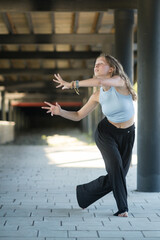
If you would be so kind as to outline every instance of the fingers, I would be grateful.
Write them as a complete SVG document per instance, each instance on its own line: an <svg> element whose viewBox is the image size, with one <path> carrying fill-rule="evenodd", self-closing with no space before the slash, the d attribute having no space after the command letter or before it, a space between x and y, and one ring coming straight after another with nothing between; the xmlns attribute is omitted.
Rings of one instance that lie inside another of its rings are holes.
<svg viewBox="0 0 160 240"><path fill-rule="evenodd" d="M62 80L62 79L59 73L58 74L54 74L54 77L58 80Z"/></svg>
<svg viewBox="0 0 160 240"><path fill-rule="evenodd" d="M55 87L57 88L59 88L64 85L60 84L57 86Z"/></svg>
<svg viewBox="0 0 160 240"><path fill-rule="evenodd" d="M51 117L52 116L54 115L52 111L50 110L45 113L51 113Z"/></svg>
<svg viewBox="0 0 160 240"><path fill-rule="evenodd" d="M61 77L59 73L58 74L54 74L54 77L57 78L52 80L58 84L56 87L57 88L61 88L62 86L62 90L67 89L69 88L66 86L65 86L67 82L64 81Z"/></svg>
<svg viewBox="0 0 160 240"><path fill-rule="evenodd" d="M56 106L60 107L61 106L57 103L59 102L56 102Z"/></svg>
<svg viewBox="0 0 160 240"><path fill-rule="evenodd" d="M45 101L44 103L51 107L54 105L50 103Z"/></svg>
<svg viewBox="0 0 160 240"><path fill-rule="evenodd" d="M57 74L61 81L62 80L63 80L59 73Z"/></svg>
<svg viewBox="0 0 160 240"><path fill-rule="evenodd" d="M54 74L54 76L58 79L62 80L62 79L59 73L58 74Z"/></svg>
<svg viewBox="0 0 160 240"><path fill-rule="evenodd" d="M59 81L54 79L52 80L60 85L55 86L57 87L55 88L58 88L64 85Z"/></svg>
<svg viewBox="0 0 160 240"><path fill-rule="evenodd" d="M45 113L51 113L51 116L55 115L53 114L53 110L47 107L42 107L42 109L44 109L49 110Z"/></svg>
<svg viewBox="0 0 160 240"><path fill-rule="evenodd" d="M53 79L54 82L59 83L59 81L55 79Z"/></svg>
<svg viewBox="0 0 160 240"><path fill-rule="evenodd" d="M42 109L46 109L46 110L51 108L49 107L41 107Z"/></svg>
<svg viewBox="0 0 160 240"><path fill-rule="evenodd" d="M69 89L68 87L64 86L63 85L62 90Z"/></svg>
<svg viewBox="0 0 160 240"><path fill-rule="evenodd" d="M50 103L45 101L44 103L48 105L48 106L41 107L42 109L49 110L45 113L50 113L52 117L54 115L53 111L54 113L54 105ZM58 103L55 104L58 106Z"/></svg>
<svg viewBox="0 0 160 240"><path fill-rule="evenodd" d="M51 108L45 107L41 107L42 109L49 110L45 113L49 113L52 112Z"/></svg>
<svg viewBox="0 0 160 240"><path fill-rule="evenodd" d="M58 79L58 75L56 74L54 74L54 76L57 80Z"/></svg>
<svg viewBox="0 0 160 240"><path fill-rule="evenodd" d="M52 80L55 82L61 84L62 87L62 82L63 80L60 75L58 72L58 74L54 74L54 77L57 78ZM60 87L60 86L59 85L59 87Z"/></svg>
<svg viewBox="0 0 160 240"><path fill-rule="evenodd" d="M51 108L47 107L41 107L42 109L49 110L45 113L51 113L52 117L53 116L53 112L52 112Z"/></svg>
<svg viewBox="0 0 160 240"><path fill-rule="evenodd" d="M62 83L61 82L54 79L52 80L57 83L61 86L62 86Z"/></svg>
<svg viewBox="0 0 160 240"><path fill-rule="evenodd" d="M47 113L51 112L51 110L53 106L53 105L47 102L43 102L48 105L50 106L43 106L40 108L47 110L48 110Z"/></svg>

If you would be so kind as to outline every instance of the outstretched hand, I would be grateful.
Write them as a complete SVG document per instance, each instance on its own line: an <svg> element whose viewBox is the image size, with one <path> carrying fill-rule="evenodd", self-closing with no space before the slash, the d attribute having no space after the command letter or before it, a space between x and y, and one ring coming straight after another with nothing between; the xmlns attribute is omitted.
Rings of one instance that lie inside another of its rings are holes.
<svg viewBox="0 0 160 240"><path fill-rule="evenodd" d="M45 113L51 113L51 116L56 115L60 115L61 108L59 104L56 102L56 105L54 105L48 102L44 102L47 106L46 107L42 107L42 109L44 109L49 110Z"/></svg>
<svg viewBox="0 0 160 240"><path fill-rule="evenodd" d="M56 88L58 88L62 87L62 90L67 89L71 88L70 87L70 83L65 81L64 81L60 75L61 74L54 74L54 77L57 78L52 80L60 85L57 85Z"/></svg>

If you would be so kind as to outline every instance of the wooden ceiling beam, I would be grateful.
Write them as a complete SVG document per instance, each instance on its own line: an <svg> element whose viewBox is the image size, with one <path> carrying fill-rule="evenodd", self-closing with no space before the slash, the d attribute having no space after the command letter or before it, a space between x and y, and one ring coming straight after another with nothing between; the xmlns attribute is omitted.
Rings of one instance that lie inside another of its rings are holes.
<svg viewBox="0 0 160 240"><path fill-rule="evenodd" d="M0 55L0 59L90 59L98 57L100 55L100 51L78 51L66 52L62 52L40 51L23 51L25 52L17 51L2 51Z"/></svg>
<svg viewBox="0 0 160 240"><path fill-rule="evenodd" d="M31 34L34 34L34 31L32 18L30 12L27 12L26 15L26 17L28 24L29 29Z"/></svg>
<svg viewBox="0 0 160 240"><path fill-rule="evenodd" d="M72 26L73 24L72 29L72 33L77 33L78 28L79 16L79 12L75 12L77 13L74 13L73 19L73 23Z"/></svg>
<svg viewBox="0 0 160 240"><path fill-rule="evenodd" d="M98 33L101 26L102 21L104 13L102 12L98 13L97 14L94 28L94 32L97 33Z"/></svg>
<svg viewBox="0 0 160 240"><path fill-rule="evenodd" d="M16 85L12 83L12 85L8 85L5 87L5 91L8 92L13 92L13 93L17 91L20 92L28 92L32 93L35 92L52 94L52 99L55 98L59 97L60 99L68 96L68 99L72 98L71 97L75 99L76 100L83 97L85 93L85 88L81 89L80 94L80 96L76 96L78 95L74 92L75 91L70 89L68 90L63 91L60 89L56 89L54 85L51 88L51 84L45 85L44 82L33 82L29 83L20 83L16 84ZM33 98L35 98L34 95Z"/></svg>
<svg viewBox="0 0 160 240"><path fill-rule="evenodd" d="M81 75L89 75L87 76L93 75L93 69L83 68L77 68L73 69L74 68L61 69L63 68L59 69L55 68L51 69L27 69L29 68L23 69L17 69L12 68L8 69L0 69L0 74L4 76L13 75L13 74L18 75L53 75L55 73L60 73L62 75L78 76Z"/></svg>
<svg viewBox="0 0 160 240"><path fill-rule="evenodd" d="M29 82L25 81L27 82L21 83L15 84L14 82L14 85L12 81L12 84L8 84L6 87L5 85L6 91L25 91L31 89L33 91L34 89L34 92L36 88L37 90L41 89L44 89L45 85L45 82L44 81L42 82L43 81L39 82Z"/></svg>
<svg viewBox="0 0 160 240"><path fill-rule="evenodd" d="M11 17L9 13L4 13L2 14L4 22L7 28L9 33L13 34L17 34L17 31L15 25L14 25Z"/></svg>
<svg viewBox="0 0 160 240"><path fill-rule="evenodd" d="M52 30L52 34L56 33L55 32L55 21L54 12L52 12L51 15L51 22Z"/></svg>
<svg viewBox="0 0 160 240"><path fill-rule="evenodd" d="M84 45L88 45L103 44L101 43L106 42L109 44L113 44L114 42L114 34L78 34L75 33L71 34L18 34L14 35L10 34L0 34L0 45L9 44L63 44L78 45L76 44Z"/></svg>
<svg viewBox="0 0 160 240"><path fill-rule="evenodd" d="M137 1L139 0L102 0L96 1L98 0L92 0L92 4L90 1L82 0L53 0L45 0L47 1L42 0L36 1L38 0L25 0L21 1L17 0L7 0L3 1L0 1L0 10L3 11L55 11L65 12L80 11L105 11L109 9L115 9L119 8L124 9L136 9L137 7Z"/></svg>

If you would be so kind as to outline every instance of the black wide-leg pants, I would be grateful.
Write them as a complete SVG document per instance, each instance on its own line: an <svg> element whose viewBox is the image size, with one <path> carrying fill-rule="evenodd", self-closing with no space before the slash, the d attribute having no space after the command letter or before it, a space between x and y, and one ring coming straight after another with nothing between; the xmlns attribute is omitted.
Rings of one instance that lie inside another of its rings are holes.
<svg viewBox="0 0 160 240"><path fill-rule="evenodd" d="M81 208L85 208L87 207L108 193L112 191L116 201L119 213L126 211L128 211L127 196L126 180L125 178L129 169L132 154L132 150L134 142L135 134L135 127L133 124L131 127L123 129L117 128L108 121L105 117L98 125L95 134L95 140L104 160L107 173L109 173L105 176L102 176L86 184L78 185L76 190L77 192L77 199L78 203Z"/></svg>

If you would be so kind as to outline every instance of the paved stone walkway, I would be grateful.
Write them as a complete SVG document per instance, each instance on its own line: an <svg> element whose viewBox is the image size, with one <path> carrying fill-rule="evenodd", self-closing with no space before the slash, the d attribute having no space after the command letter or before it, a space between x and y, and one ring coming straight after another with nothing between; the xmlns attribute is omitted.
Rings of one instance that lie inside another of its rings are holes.
<svg viewBox="0 0 160 240"><path fill-rule="evenodd" d="M0 239L7 240L63 240L67 239L78 240L87 239L96 240L100 239L123 240L155 240L160 239L160 193L142 193L136 191L136 165L131 166L127 179L129 197L128 198L130 211L128 218L122 218L114 217L113 214L117 209L112 193L106 196L85 210L82 210L78 207L75 196L75 188L77 184L84 183L93 179L105 173L103 162L96 146L84 144L79 140L75 144L70 137L68 145L64 144L61 138L60 144L52 146L8 145L0 146ZM59 141L56 135L54 140ZM64 142L68 141L66 137Z"/></svg>

